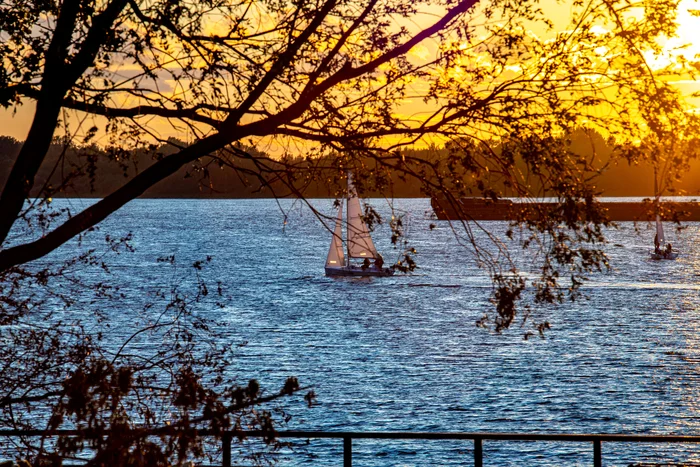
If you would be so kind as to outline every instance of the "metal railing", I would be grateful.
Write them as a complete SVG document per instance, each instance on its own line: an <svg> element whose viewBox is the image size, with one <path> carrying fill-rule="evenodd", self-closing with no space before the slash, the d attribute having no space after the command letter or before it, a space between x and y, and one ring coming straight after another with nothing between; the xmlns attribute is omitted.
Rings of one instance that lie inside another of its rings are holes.
<svg viewBox="0 0 700 467"><path fill-rule="evenodd" d="M700 436L664 435L587 434L504 433L464 432L347 432L325 431L282 431L276 433L276 438L293 439L335 439L342 440L343 450L343 467L352 467L352 450L353 440L365 439L380 440L461 440L473 442L474 467L483 467L483 441L528 441L593 443L593 467L602 467L602 443L700 443ZM228 432L221 435L222 443L222 467L232 467L231 449L233 437L257 437L268 436L270 432L250 431ZM72 435L76 432L67 430L48 432L37 430L0 430L0 437ZM208 431L200 431L201 436L212 436Z"/></svg>

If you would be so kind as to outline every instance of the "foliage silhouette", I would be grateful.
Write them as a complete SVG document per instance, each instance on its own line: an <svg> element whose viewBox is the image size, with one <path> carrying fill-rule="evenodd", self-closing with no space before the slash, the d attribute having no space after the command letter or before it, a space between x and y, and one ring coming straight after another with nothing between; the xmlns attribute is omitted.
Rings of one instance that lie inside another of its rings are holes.
<svg viewBox="0 0 700 467"><path fill-rule="evenodd" d="M2 422L20 427L78 427L82 435L75 440L62 440L52 454L44 444L23 440L34 458L71 455L87 444L94 449L93 465L116 459L128 465L179 463L205 454L195 430L202 426L218 429L252 424L272 431L272 415L251 408L299 390L295 379L266 398L254 382L242 387L226 380L223 350L212 348L201 358L194 351L211 331L190 309L213 300L205 281L195 280L192 293L163 292L151 307L162 307L162 320L136 331L134 338L152 332L169 343L148 357L110 351L101 334L78 319L67 322L51 319L54 308L85 307L106 323L109 319L88 303L75 303L65 284L84 284L99 298L126 299L115 285L85 282L73 273L75 265L110 268L100 254L90 251L61 264L41 261L71 239L93 234L102 220L181 170L208 186L214 168L230 170L245 184L282 196L306 197L310 189L328 189L330 196L340 197L346 170L353 170L360 195L390 192L394 179L415 187L425 196L443 196L454 202L462 196L554 197L558 208L535 215L525 214L511 226L524 234L512 237L515 247L535 249L537 278L526 281L509 256L510 242L467 220L453 228L493 280L494 312L479 322L500 330L529 315L519 300L540 304L576 297L585 274L608 266L601 246L608 221L601 213L595 181L601 167L572 150L567 134L594 130L609 140L615 155L637 164L665 165L670 188L695 154L693 149L676 154L675 148L693 148L697 118L686 111L669 78L694 74L693 60L678 54L668 68L652 69L647 57L663 52L658 38L672 36L678 1L647 2L640 13L624 0L573 1L570 24L556 28L536 2L517 0L437 0L203 1L184 4L167 0L67 0L6 2L0 8L0 106L11 108L34 102L34 118L0 194L0 289L3 337L13 345L2 347ZM78 185L102 196L82 212L52 209L51 198ZM99 183L101 151L123 182L113 185ZM116 253L130 248L129 237L115 239L106 234L106 249ZM476 230L483 230L494 245L486 249L476 241ZM406 149L447 147L446 156ZM167 139L175 132L186 141ZM193 265L196 275L206 262Z"/></svg>

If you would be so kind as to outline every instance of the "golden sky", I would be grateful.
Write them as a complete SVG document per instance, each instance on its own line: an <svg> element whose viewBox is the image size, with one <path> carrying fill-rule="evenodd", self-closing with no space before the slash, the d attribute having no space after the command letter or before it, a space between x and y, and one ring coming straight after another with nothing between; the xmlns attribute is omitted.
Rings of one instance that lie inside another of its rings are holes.
<svg viewBox="0 0 700 467"><path fill-rule="evenodd" d="M668 55L682 53L689 58L700 57L700 17L692 11L700 11L700 0L681 0L678 15L678 26L677 37L671 38L664 41L664 55L656 57L647 57L654 66L662 67L668 63ZM23 140L26 136L33 114L34 107L32 103L28 103L16 109L0 110L0 135L8 135ZM569 22L571 11L570 2L563 2L555 0L541 0L540 5L557 27L565 28ZM673 82L687 97L693 93L700 91L700 82L695 81L689 78ZM430 53L430 44L415 47L410 53L417 57L425 59ZM172 135L160 135L163 136L175 136L185 139L185 134L179 134L174 130L163 130L172 131ZM689 99L694 106L700 107L700 99ZM545 31L533 31L537 34L543 34Z"/></svg>

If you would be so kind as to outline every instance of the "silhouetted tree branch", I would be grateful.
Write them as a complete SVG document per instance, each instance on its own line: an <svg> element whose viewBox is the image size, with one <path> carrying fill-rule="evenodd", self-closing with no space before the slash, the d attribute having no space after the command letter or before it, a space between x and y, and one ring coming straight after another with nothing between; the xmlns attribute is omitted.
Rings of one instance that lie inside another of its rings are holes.
<svg viewBox="0 0 700 467"><path fill-rule="evenodd" d="M162 309L158 324L144 323L115 350L104 342L105 336L81 321L59 322L47 310L77 306L70 288L87 286L95 297L123 300L119 287L104 283L85 284L72 270L80 265L109 271L109 264L94 250L48 266L41 261L73 239L94 234L108 216L182 170L208 184L211 166L235 171L241 184L253 183L276 194L304 198L313 184L325 186L331 196L339 196L346 171L354 171L359 194L382 193L395 181L416 185L424 196L441 197L455 210L466 195L494 201L503 197L552 198L552 205L523 207L502 238L463 212L453 231L493 280L493 310L481 323L499 331L530 315L518 306L525 295L538 305L576 297L586 273L607 268L604 228L612 226L597 200L596 178L610 163L572 149L572 139L579 134L600 134L613 149L610 159L650 164L659 169L668 192L696 154L697 117L688 112L669 78L693 74L695 60L679 56L665 69L653 69L645 57L662 52L658 39L673 35L676 0L647 2L633 28L625 20L630 4L621 0L593 0L571 4L571 22L556 28L536 3L520 0L414 0L305 0L294 2L207 0L186 5L166 0L65 0L61 2L12 2L0 5L0 105L7 108L35 103L34 117L0 196L0 330L11 344L0 349L0 419L11 426L57 428L71 424L83 431L78 440L61 439L56 453L71 455L90 445L95 451L94 466L115 459L135 465L162 465L204 455L195 431L203 425L220 430L252 424L274 433L272 414L248 410L254 405L271 402L300 390L294 379L269 397L253 381L244 387L226 379L224 351L214 346L198 355L197 341L209 342L210 329L192 313L192 307L213 306L207 284L198 274L207 262L193 264L194 293L162 292L147 310ZM50 200L82 180L93 191L102 186L106 192L100 200L79 212L52 209ZM510 255L511 248L535 250L534 279L526 279ZM128 348L146 333L169 343L142 356ZM124 178L117 187L105 188L96 168L107 165ZM104 248L113 253L130 250L130 239L106 236ZM24 447L38 459L52 456L42 445L26 439ZM281 154L267 154L254 148L276 142ZM401 222L392 222L393 242L401 238ZM186 130L187 142L168 139ZM479 244L477 232L484 233L491 246ZM368 222L378 221L375 211L367 211ZM42 182L38 174L43 170L51 175ZM163 434L159 444L148 437ZM408 252L404 264L415 265Z"/></svg>

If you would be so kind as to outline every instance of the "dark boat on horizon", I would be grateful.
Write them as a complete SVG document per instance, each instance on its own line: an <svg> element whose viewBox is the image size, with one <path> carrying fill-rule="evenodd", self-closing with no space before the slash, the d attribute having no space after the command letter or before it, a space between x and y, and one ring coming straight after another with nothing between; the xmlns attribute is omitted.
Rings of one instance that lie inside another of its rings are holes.
<svg viewBox="0 0 700 467"><path fill-rule="evenodd" d="M523 210L530 210L534 213L541 212L554 207L556 203L552 201L534 201L523 198L503 198L495 200L473 197L465 197L454 200L449 200L445 197L433 197L430 202L438 220L514 220L523 217ZM653 222L655 218L652 199L631 198L627 200L599 198L596 200L603 205L607 218L611 221ZM665 221L700 221L700 203L695 199L679 201L663 200L661 204L661 218Z"/></svg>

